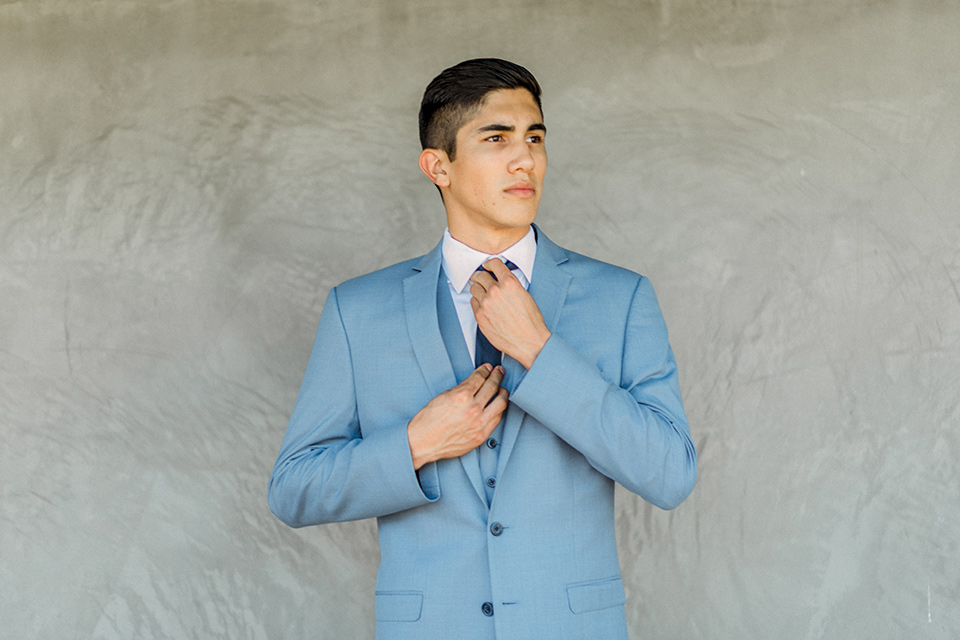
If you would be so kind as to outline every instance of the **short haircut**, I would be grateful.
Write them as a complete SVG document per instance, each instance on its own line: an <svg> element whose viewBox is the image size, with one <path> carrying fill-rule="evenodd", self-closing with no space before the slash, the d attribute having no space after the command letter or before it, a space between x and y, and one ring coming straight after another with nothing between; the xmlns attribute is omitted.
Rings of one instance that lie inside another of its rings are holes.
<svg viewBox="0 0 960 640"><path fill-rule="evenodd" d="M488 93L503 89L527 89L535 100L542 116L541 89L535 77L526 68L511 62L494 58L482 58L464 61L443 71L427 85L421 104L419 115L419 132L422 149L430 148L443 150L452 162L455 158L457 132L476 112L482 105Z"/></svg>

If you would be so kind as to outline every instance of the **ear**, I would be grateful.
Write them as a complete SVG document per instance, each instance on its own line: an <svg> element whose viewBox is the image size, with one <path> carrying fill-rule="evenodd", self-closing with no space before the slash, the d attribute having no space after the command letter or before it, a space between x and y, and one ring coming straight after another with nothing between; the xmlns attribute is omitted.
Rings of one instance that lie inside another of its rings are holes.
<svg viewBox="0 0 960 640"><path fill-rule="evenodd" d="M451 183L447 171L449 161L446 153L442 150L429 148L423 150L419 157L419 166L422 172L435 184L439 187L447 187Z"/></svg>

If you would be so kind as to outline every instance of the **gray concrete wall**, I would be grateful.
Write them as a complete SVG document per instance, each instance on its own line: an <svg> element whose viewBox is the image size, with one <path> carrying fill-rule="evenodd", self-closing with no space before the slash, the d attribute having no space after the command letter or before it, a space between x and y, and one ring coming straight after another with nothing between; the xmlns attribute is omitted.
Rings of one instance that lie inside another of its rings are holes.
<svg viewBox="0 0 960 640"><path fill-rule="evenodd" d="M664 0L659 2L282 0L256 1L6 0L0 4L0 633L2 639L371 638L376 535L371 521L290 531L268 514L265 484L296 394L325 294L336 282L430 249L444 228L439 198L417 168L416 110L423 87L437 71L464 58L487 54L515 59L535 71L544 86L551 166L539 222L558 243L647 274L656 285L677 356L692 433L701 455L699 487L678 511L662 513L623 491L618 497L618 534L634 638L957 638L960 627L960 4L934 1Z"/></svg>

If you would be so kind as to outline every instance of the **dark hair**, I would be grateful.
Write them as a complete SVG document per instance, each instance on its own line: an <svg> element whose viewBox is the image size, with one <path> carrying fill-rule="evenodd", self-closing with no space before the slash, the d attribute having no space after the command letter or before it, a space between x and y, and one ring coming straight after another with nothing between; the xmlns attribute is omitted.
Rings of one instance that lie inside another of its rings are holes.
<svg viewBox="0 0 960 640"><path fill-rule="evenodd" d="M456 133L483 103L486 95L492 91L503 89L525 89L530 92L542 114L541 88L534 76L524 67L501 59L491 58L483 58L464 61L443 71L427 85L421 104L419 115L419 132L422 148L432 148L444 150L451 161L456 157Z"/></svg>

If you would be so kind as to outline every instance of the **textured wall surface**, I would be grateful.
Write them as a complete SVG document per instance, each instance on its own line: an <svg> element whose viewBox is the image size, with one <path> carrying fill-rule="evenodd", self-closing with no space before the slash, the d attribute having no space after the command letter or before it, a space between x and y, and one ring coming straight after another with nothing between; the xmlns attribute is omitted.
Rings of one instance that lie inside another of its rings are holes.
<svg viewBox="0 0 960 640"><path fill-rule="evenodd" d="M657 288L678 361L692 433L701 455L699 487L676 512L660 512L624 491L618 494L618 532L632 634L637 639L960 638L960 4L928 0L806 2L798 0L533 1L332 0L0 1L0 639L372 639L377 537L371 521L292 531L273 519L265 504L266 482L299 386L325 294L338 281L429 250L445 226L437 193L417 169L416 111L423 87L440 69L470 56L497 55L528 65L544 84L551 164L539 222L559 244L643 272Z"/></svg>

